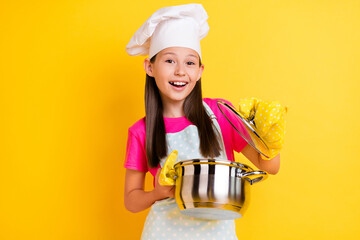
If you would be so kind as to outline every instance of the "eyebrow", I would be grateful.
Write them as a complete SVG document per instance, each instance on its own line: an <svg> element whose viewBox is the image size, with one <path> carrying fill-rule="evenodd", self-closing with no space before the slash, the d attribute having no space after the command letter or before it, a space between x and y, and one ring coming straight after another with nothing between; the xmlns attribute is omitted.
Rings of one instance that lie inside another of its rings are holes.
<svg viewBox="0 0 360 240"><path fill-rule="evenodd" d="M167 52L162 55L177 55L175 53L171 52ZM193 54L189 54L186 56L189 56L197 58L197 56Z"/></svg>
<svg viewBox="0 0 360 240"><path fill-rule="evenodd" d="M175 53L169 52L165 52L167 53L163 53L163 55L177 55Z"/></svg>
<svg viewBox="0 0 360 240"><path fill-rule="evenodd" d="M188 56L191 56L197 58L197 56L193 54L189 54Z"/></svg>

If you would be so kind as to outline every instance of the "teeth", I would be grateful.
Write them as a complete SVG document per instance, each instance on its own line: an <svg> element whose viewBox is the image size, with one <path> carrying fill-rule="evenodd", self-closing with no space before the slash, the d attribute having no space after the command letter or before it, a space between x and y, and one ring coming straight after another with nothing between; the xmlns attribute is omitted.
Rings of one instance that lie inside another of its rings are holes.
<svg viewBox="0 0 360 240"><path fill-rule="evenodd" d="M169 82L173 85L180 86L184 86L187 84L184 82Z"/></svg>

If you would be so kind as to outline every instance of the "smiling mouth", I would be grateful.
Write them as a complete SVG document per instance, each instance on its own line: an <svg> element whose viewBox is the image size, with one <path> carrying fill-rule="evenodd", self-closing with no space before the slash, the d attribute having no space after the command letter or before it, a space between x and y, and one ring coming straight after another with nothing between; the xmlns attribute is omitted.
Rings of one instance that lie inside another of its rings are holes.
<svg viewBox="0 0 360 240"><path fill-rule="evenodd" d="M169 82L169 84L175 87L176 87L180 88L185 86L189 83L185 82L179 82L173 81L175 82Z"/></svg>

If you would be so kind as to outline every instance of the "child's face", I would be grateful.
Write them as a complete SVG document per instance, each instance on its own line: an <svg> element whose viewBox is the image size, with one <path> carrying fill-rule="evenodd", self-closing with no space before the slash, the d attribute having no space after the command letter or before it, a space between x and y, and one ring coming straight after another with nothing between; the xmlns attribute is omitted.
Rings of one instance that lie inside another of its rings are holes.
<svg viewBox="0 0 360 240"><path fill-rule="evenodd" d="M162 101L176 102L180 101L184 101L187 96L191 93L196 83L201 77L204 67L203 65L199 66L199 57L196 51L188 48L180 47L172 47L164 49L157 54L155 62L151 64L149 59L146 59L144 63L145 70L148 75L155 78L156 83L160 91Z"/></svg>

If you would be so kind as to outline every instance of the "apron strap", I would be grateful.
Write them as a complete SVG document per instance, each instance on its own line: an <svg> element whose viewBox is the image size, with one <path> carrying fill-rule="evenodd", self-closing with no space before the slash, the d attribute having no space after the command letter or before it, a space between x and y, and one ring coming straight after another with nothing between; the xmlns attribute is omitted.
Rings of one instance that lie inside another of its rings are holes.
<svg viewBox="0 0 360 240"><path fill-rule="evenodd" d="M217 121L217 118L211 109L205 102L204 100L203 103L203 104L208 115L209 115L210 119L213 119L211 120L216 119Z"/></svg>

